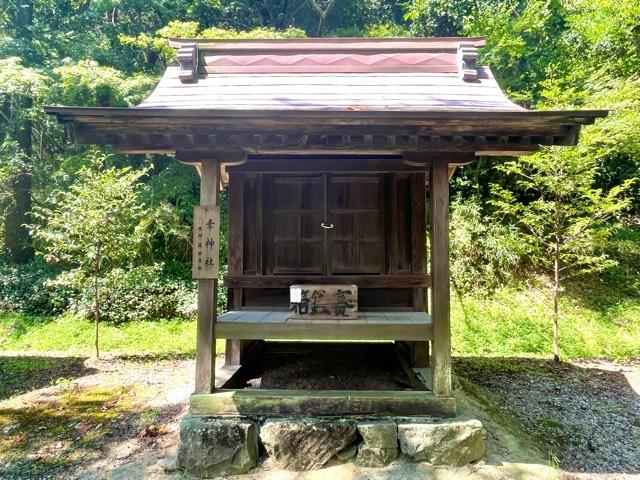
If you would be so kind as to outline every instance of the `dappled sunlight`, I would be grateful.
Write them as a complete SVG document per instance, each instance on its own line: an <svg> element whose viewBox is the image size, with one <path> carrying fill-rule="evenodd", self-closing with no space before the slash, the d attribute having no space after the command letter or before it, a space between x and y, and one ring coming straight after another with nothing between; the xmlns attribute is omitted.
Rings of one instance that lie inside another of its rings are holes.
<svg viewBox="0 0 640 480"><path fill-rule="evenodd" d="M96 370L85 366L86 357L68 357L17 355L0 355L0 400L57 383L65 380L93 374Z"/></svg>
<svg viewBox="0 0 640 480"><path fill-rule="evenodd" d="M192 371L183 360L139 359L135 362L114 358L82 360L84 376L64 379L51 386L45 382L43 388L33 385L30 392L0 402L0 477L10 479L36 478L107 462L104 468L114 464L114 460L126 458L147 447L175 443L174 437L177 429L177 419L185 413L186 400L192 388L190 381ZM75 357L52 357L62 364L67 359L70 365L79 360ZM45 360L33 361L38 366L48 365ZM172 427L167 422L176 424Z"/></svg>

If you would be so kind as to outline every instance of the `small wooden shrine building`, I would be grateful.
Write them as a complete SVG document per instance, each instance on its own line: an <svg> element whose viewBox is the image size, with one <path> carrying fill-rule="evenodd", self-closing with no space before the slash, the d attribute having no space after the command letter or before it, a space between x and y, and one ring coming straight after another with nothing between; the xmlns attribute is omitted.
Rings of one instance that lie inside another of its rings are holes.
<svg viewBox="0 0 640 480"><path fill-rule="evenodd" d="M449 309L449 180L456 166L467 164L479 156L514 156L536 151L542 145L575 145L580 127L607 113L600 111L528 111L507 100L487 67L477 66L478 50L486 42L479 38L335 39L213 41L209 40L171 39L180 66L169 67L154 92L136 108L49 107L46 112L58 116L75 143L109 145L123 153L175 153L177 160L197 166L201 176L201 201L194 214L194 277L198 279L196 390L191 400L191 413L216 415L251 414L360 415L456 415L451 383L451 347ZM425 390L372 391L251 390L228 387L251 342L265 339L395 341L403 348L412 367L423 375ZM294 284L349 284L358 286L358 319L323 321L289 318L289 287ZM229 188L228 268L229 312L216 319L219 187ZM227 339L226 366L215 374L215 339Z"/></svg>

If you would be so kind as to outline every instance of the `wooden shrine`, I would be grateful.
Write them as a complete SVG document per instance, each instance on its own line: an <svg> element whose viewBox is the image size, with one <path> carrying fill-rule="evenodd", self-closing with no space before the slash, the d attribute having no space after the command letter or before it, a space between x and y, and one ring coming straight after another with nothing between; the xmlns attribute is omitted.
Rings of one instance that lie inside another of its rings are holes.
<svg viewBox="0 0 640 480"><path fill-rule="evenodd" d="M168 68L154 92L136 108L47 107L47 112L58 117L75 143L109 145L123 153L175 153L176 160L197 166L201 177L200 205L195 208L193 272L198 281L198 314L195 394L191 398L191 413L207 415L456 415L451 383L451 345L449 311L449 180L456 167L472 162L479 156L515 156L537 151L541 145L575 145L581 126L607 114L602 111L527 111L506 99L488 68L476 64L483 38L413 38L409 39L171 40L179 65ZM274 340L394 341L425 384L425 389L393 391L248 390L234 386L233 377L259 341ZM316 320L290 317L291 285L355 285L357 289L357 318ZM215 297L218 266L219 188L227 188L229 201L228 274L223 283L229 290L229 311L217 318ZM215 373L215 339L227 339L226 366Z"/></svg>

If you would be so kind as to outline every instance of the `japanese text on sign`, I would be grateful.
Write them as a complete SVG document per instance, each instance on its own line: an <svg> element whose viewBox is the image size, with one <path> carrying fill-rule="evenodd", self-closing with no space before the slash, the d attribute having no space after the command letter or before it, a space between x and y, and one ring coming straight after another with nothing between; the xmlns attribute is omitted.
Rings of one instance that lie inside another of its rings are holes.
<svg viewBox="0 0 640 480"><path fill-rule="evenodd" d="M195 206L194 211L193 234L193 259L192 276L196 279L217 279L219 258L219 227L220 211L219 207L213 207Z"/></svg>

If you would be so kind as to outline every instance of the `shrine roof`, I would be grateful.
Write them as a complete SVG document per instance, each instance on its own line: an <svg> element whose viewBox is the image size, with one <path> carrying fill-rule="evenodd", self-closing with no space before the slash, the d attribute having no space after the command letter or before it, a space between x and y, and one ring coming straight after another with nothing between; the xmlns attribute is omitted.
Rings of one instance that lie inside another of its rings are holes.
<svg viewBox="0 0 640 480"><path fill-rule="evenodd" d="M484 40L477 38L447 38L415 39L312 39L223 41L171 39L170 44L178 50L179 67L169 67L155 90L138 108L228 109L234 110L403 111L427 111L431 110L472 111L490 110L515 111L525 110L506 99L488 68L476 67L477 47L484 46Z"/></svg>
<svg viewBox="0 0 640 480"><path fill-rule="evenodd" d="M333 142L346 149L359 146L350 137L339 141L328 137L356 135L375 145L375 134L386 136L389 144L378 138L376 150L396 150L429 148L484 151L505 151L534 150L541 145L571 145L576 143L579 126L606 115L606 111L532 112L515 104L505 96L488 67L477 65L478 51L485 43L483 38L450 38L234 40L170 39L170 45L177 50L178 66L168 67L155 90L139 105L130 109L63 107L47 107L47 112L58 116L60 121L71 125L75 140L80 143L109 143L124 151L174 151L180 148L252 149L258 151L294 143L291 148L320 147ZM311 142L307 135L321 134Z"/></svg>

